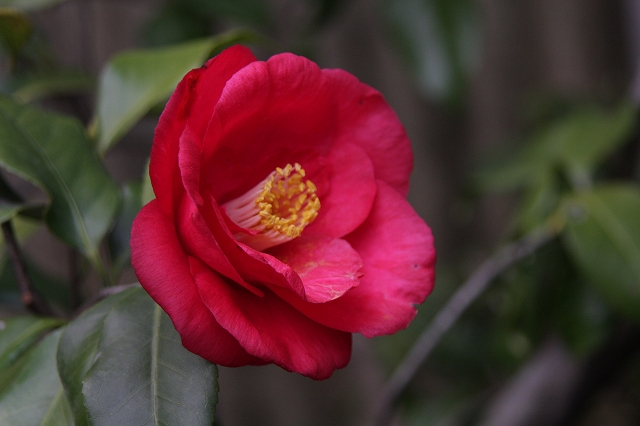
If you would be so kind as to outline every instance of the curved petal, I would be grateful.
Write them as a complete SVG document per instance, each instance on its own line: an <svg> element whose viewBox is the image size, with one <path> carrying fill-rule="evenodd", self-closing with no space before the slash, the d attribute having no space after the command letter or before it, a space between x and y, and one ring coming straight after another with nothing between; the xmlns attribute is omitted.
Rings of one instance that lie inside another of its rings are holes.
<svg viewBox="0 0 640 426"><path fill-rule="evenodd" d="M178 141L188 121L196 133L202 139L216 103L227 81L239 70L256 59L249 50L241 46L234 46L224 51L209 61L201 68L192 70L183 78L170 98L159 120L155 133L151 155L150 170L151 181L162 210L169 218L173 218L172 202L174 198L174 186L177 175Z"/></svg>
<svg viewBox="0 0 640 426"><path fill-rule="evenodd" d="M197 258L205 263L212 269L232 280L258 296L262 296L265 294L254 286L247 283L233 266L211 233L204 220L190 198L184 195L176 220L179 238L183 246L186 250L189 256Z"/></svg>
<svg viewBox="0 0 640 426"><path fill-rule="evenodd" d="M233 75L251 63L256 61L255 57L249 49L240 45L236 45L226 49L208 61L203 66L204 70L202 76L199 80L197 85L194 89L193 98L189 120L189 124L200 141L204 140L205 134L214 110L224 88Z"/></svg>
<svg viewBox="0 0 640 426"><path fill-rule="evenodd" d="M304 287L300 278L290 267L269 254L258 251L236 241L231 234L227 226L220 210L215 200L211 195L201 211L211 232L217 243L236 270L246 282L259 286L275 286L290 289L296 293L304 299Z"/></svg>
<svg viewBox="0 0 640 426"><path fill-rule="evenodd" d="M323 304L314 304L302 301L292 293L282 289L273 289L282 297L306 315L326 326L349 332L360 332L368 337L393 333L406 327L417 313L414 304L421 303L432 290L434 282L435 252L431 231L403 197L383 181L378 181L378 191L371 214L361 227L345 238L360 255L364 263L360 285L346 292L342 297Z"/></svg>
<svg viewBox="0 0 640 426"><path fill-rule="evenodd" d="M264 364L264 361L247 353L233 336L220 326L211 313L203 303L198 293L195 280L190 271L188 257L182 250L171 222L162 214L158 202L154 200L145 206L134 220L131 241L131 261L141 284L156 302L168 313L181 336L183 345L189 350L212 362L228 366L257 365Z"/></svg>
<svg viewBox="0 0 640 426"><path fill-rule="evenodd" d="M317 219L303 231L303 235L324 236L335 238L340 238L355 230L368 216L374 201L377 189L372 162L361 148L352 143L334 144L327 156L328 170L326 191L320 186L318 194L321 203L321 207ZM306 174L314 182L323 180L315 178L316 174L313 169Z"/></svg>
<svg viewBox="0 0 640 426"><path fill-rule="evenodd" d="M241 195L263 179L277 167L297 163L307 168L309 162L326 155L335 137L336 110L334 94L317 65L306 59L290 54L281 54L270 58L268 62L254 62L236 73L225 87L216 106L203 148L204 163L210 171L204 184L213 191L213 195L221 203Z"/></svg>
<svg viewBox="0 0 640 426"><path fill-rule="evenodd" d="M261 298L246 292L241 292L237 287L229 285L200 262L192 258L191 269L197 283L202 299L220 324L233 335L248 352L261 359L272 362L289 371L294 371L318 380L328 378L337 369L346 366L349 360L351 351L351 334L324 327L301 314L271 292L266 292L265 297Z"/></svg>
<svg viewBox="0 0 640 426"><path fill-rule="evenodd" d="M149 168L150 177L153 189L162 211L167 217L174 218L173 201L176 197L174 190L181 191L180 187L175 189L175 181L179 178L178 161L178 141L186 125L188 100L191 96L191 92L203 69L194 69L183 78L170 98L160 118L154 134L154 141L151 152Z"/></svg>
<svg viewBox="0 0 640 426"><path fill-rule="evenodd" d="M358 285L363 263L358 253L345 241L341 239L303 237L273 248L270 253L292 268L300 277L304 286L307 301L313 303L324 303L342 296L345 292Z"/></svg>
<svg viewBox="0 0 640 426"><path fill-rule="evenodd" d="M352 142L364 149L373 162L376 178L384 181L406 198L409 186L409 178L413 165L413 156L410 143L405 130L395 113L387 103L380 92L358 81L356 77L342 70L323 69L323 73L327 79L333 81L332 89L339 97L336 116L338 121L335 143Z"/></svg>

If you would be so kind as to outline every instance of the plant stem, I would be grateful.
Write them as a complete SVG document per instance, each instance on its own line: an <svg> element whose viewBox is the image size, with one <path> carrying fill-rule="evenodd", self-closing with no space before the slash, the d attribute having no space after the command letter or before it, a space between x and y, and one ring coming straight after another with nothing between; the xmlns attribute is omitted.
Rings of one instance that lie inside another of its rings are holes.
<svg viewBox="0 0 640 426"><path fill-rule="evenodd" d="M1 224L5 241L7 245L8 252L16 278L18 282L21 295L21 299L24 306L28 309L37 314L48 315L53 315L52 311L45 301L33 287L30 280L21 250L17 242L11 219Z"/></svg>
<svg viewBox="0 0 640 426"><path fill-rule="evenodd" d="M383 389L377 405L378 409L375 424L381 426L388 425L393 414L393 408L398 399L442 337L455 323L461 315L498 275L518 261L530 255L550 241L559 233L559 227L549 223L514 242L505 246L478 267L467 281L462 284L445 305L436 315L430 326L426 328L397 368Z"/></svg>

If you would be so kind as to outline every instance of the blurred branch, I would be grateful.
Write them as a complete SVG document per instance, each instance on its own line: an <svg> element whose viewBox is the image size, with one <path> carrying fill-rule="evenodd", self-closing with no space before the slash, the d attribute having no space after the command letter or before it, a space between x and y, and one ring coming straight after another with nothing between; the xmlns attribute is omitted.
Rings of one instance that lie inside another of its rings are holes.
<svg viewBox="0 0 640 426"><path fill-rule="evenodd" d="M508 426L557 425L559 420L567 409L581 370L581 365L561 339L550 335L535 354L528 359L516 374L512 376L492 398L480 418L479 426Z"/></svg>
<svg viewBox="0 0 640 426"><path fill-rule="evenodd" d="M21 299L24 306L36 314L47 315L53 315L52 311L45 301L33 287L29 277L22 253L17 241L11 220L7 220L1 225L4 238L7 246L8 252L16 278L18 282L21 295Z"/></svg>
<svg viewBox="0 0 640 426"><path fill-rule="evenodd" d="M480 422L480 426L528 426L532 425L569 426L582 424L584 418L598 403L598 396L609 389L619 380L640 351L640 328L637 324L625 323L619 325L594 353L584 362L577 360L569 351L562 341L552 336L542 347L503 387L493 399Z"/></svg>
<svg viewBox="0 0 640 426"><path fill-rule="evenodd" d="M391 378L383 389L377 405L378 409L375 424L381 426L389 424L393 413L393 409L398 399L410 383L420 367L431 353L442 337L455 323L461 315L498 275L517 262L530 255L550 241L558 235L559 229L556 223L552 222L531 232L520 239L502 248L493 256L480 265L467 281L461 285L444 307L440 310L430 325L426 328L395 371Z"/></svg>

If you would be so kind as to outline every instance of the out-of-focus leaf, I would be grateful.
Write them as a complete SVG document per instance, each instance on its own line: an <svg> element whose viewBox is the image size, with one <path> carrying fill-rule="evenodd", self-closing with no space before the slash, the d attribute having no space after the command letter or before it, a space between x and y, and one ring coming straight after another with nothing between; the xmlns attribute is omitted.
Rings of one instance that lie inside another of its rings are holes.
<svg viewBox="0 0 640 426"><path fill-rule="evenodd" d="M15 82L12 94L14 98L21 103L28 103L41 98L54 95L82 93L92 90L96 82L92 76L77 72L58 72L50 74L30 76Z"/></svg>
<svg viewBox="0 0 640 426"><path fill-rule="evenodd" d="M40 9L52 6L56 4L61 3L66 0L0 0L0 8L12 8L24 11L28 11Z"/></svg>
<svg viewBox="0 0 640 426"><path fill-rule="evenodd" d="M487 168L475 176L479 184L487 189L506 190L521 187L536 187L551 174L559 171L565 174L566 178L575 184L584 186L580 179L589 179L598 166L627 141L637 119L637 108L630 104L624 103L616 109L611 110L594 107L584 107L551 124L539 132L524 146L522 150L500 165Z"/></svg>
<svg viewBox="0 0 640 426"><path fill-rule="evenodd" d="M0 223L5 222L14 218L19 214L22 214L29 217L37 219L42 219L46 213L47 208L47 204L43 202L39 202L7 201L0 196Z"/></svg>
<svg viewBox="0 0 640 426"><path fill-rule="evenodd" d="M523 201L516 219L517 227L522 231L526 232L538 226L547 219L548 215L557 210L557 205L565 192L572 188L587 188L591 186L595 171L607 158L627 141L637 119L636 107L625 103L613 110L594 107L584 107L554 122L536 134L521 150L499 166L486 167L474 176L474 183L482 189L498 191L521 189L523 193Z"/></svg>
<svg viewBox="0 0 640 426"><path fill-rule="evenodd" d="M523 232L528 232L540 226L548 219L549 215L555 211L564 189L558 180L556 175L550 172L547 174L541 174L536 184L523 194L523 199L521 203L519 211L516 215L515 219L519 229Z"/></svg>
<svg viewBox="0 0 640 426"><path fill-rule="evenodd" d="M15 367L11 381L0 394L0 423L4 426L73 426L73 415L57 372L55 355L62 330L57 330L48 335L21 359Z"/></svg>
<svg viewBox="0 0 640 426"><path fill-rule="evenodd" d="M45 271L27 256L24 259L27 268L27 272L34 287L38 292L42 296L53 306L63 311L70 309L70 291L68 283L56 277ZM15 295L15 299L19 301L19 285L15 276L15 272L8 258L4 258L0 263L2 267L0 275L0 299L8 297L12 294Z"/></svg>
<svg viewBox="0 0 640 426"><path fill-rule="evenodd" d="M32 33L32 26L27 16L17 10L11 9L3 9L0 2L0 39L10 51L14 54L20 51Z"/></svg>
<svg viewBox="0 0 640 426"><path fill-rule="evenodd" d="M640 321L640 187L629 185L611 185L598 187L592 191L577 194L567 199L562 206L568 219L564 234L564 239L567 248L581 272L601 293L609 304L619 311Z"/></svg>
<svg viewBox="0 0 640 426"><path fill-rule="evenodd" d="M30 218L24 218L19 216L14 218L14 222L13 223L16 236L19 242L25 241L29 238L38 230L41 225L41 223L35 221ZM0 235L0 253L3 253L5 249L4 243L4 239L2 235Z"/></svg>
<svg viewBox="0 0 640 426"><path fill-rule="evenodd" d="M201 66L210 55L233 44L252 41L261 38L255 32L241 30L228 32L215 37L167 47L124 52L112 58L102 73L99 82L96 125L98 149L102 154L109 149L143 116L156 104L168 98L184 75L192 69Z"/></svg>
<svg viewBox="0 0 640 426"><path fill-rule="evenodd" d="M87 411L76 417L77 424L108 425L138 425L146 423L167 424L212 425L217 399L217 371L216 366L189 352L181 345L179 336L167 315L141 288L132 288L109 298L90 309L71 323L63 336L58 355L59 370L73 407L85 406Z"/></svg>
<svg viewBox="0 0 640 426"><path fill-rule="evenodd" d="M468 0L386 0L388 12L386 16L402 55L412 67L417 78L419 87L425 95L439 99L459 100L469 74L476 68L479 61L480 35L475 2Z"/></svg>
<svg viewBox="0 0 640 426"><path fill-rule="evenodd" d="M123 197L123 205L114 227L109 234L108 238L110 255L111 255L113 273L117 275L130 263L130 240L132 223L142 206L141 201L141 184L131 182L123 186L122 191Z"/></svg>
<svg viewBox="0 0 640 426"><path fill-rule="evenodd" d="M21 316L0 320L0 369L6 368L25 352L41 335L50 330L63 324L63 320L51 318L44 318L32 316Z"/></svg>
<svg viewBox="0 0 640 426"><path fill-rule="evenodd" d="M119 206L120 201L118 187L109 176L92 149L81 124L72 118L42 111L32 107L19 105L7 98L0 98L0 163L6 169L29 180L47 191L51 198L51 203L46 215L46 222L52 232L64 241L80 249L100 271L102 267L98 246L111 225Z"/></svg>
<svg viewBox="0 0 640 426"><path fill-rule="evenodd" d="M5 222L13 218L19 213L23 206L22 204L13 203L9 203L0 201L0 223Z"/></svg>
<svg viewBox="0 0 640 426"><path fill-rule="evenodd" d="M589 180L595 168L626 142L637 120L637 108L629 103L625 103L613 110L589 107L579 110L550 128L544 139L541 141L550 161L558 161L564 166L568 178L576 184L580 184L584 175Z"/></svg>

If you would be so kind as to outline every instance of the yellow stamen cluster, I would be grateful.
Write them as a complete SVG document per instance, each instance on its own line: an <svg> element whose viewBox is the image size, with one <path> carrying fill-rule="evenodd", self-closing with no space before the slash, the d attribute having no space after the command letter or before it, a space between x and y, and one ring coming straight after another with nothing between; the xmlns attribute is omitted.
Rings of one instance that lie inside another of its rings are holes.
<svg viewBox="0 0 640 426"><path fill-rule="evenodd" d="M294 165L288 164L283 168L277 168L265 181L262 192L255 201L259 209L262 224L268 229L273 229L291 238L297 238L306 226L314 221L320 208L320 201L316 194L316 186L309 180L303 181L305 170L297 163Z"/></svg>
<svg viewBox="0 0 640 426"><path fill-rule="evenodd" d="M255 235L239 232L233 235L236 239L258 250L262 250L291 240L300 236L304 228L313 222L317 216L320 208L320 201L316 194L316 187L309 179L305 180L305 170L297 163L293 165L289 164L282 168L277 168L264 180L243 195L224 204L225 209L228 217L242 228L259 232Z"/></svg>

